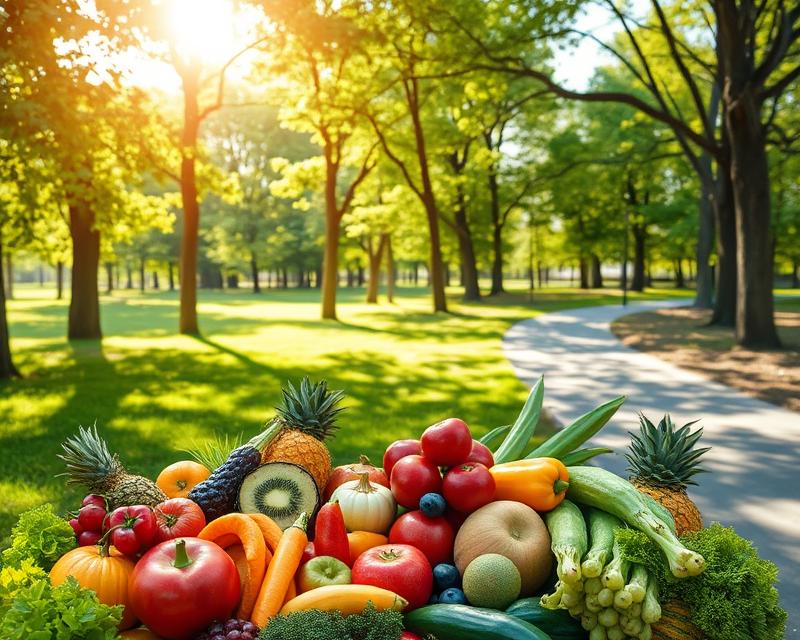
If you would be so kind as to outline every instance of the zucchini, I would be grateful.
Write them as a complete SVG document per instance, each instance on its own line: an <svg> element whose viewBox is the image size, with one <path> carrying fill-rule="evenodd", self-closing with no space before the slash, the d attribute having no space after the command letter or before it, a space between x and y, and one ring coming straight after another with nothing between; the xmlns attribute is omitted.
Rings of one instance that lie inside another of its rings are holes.
<svg viewBox="0 0 800 640"><path fill-rule="evenodd" d="M599 431L616 412L625 400L625 396L621 396L600 406L585 414L555 434L527 455L526 458L549 457L560 458L572 452L582 445Z"/></svg>
<svg viewBox="0 0 800 640"><path fill-rule="evenodd" d="M422 635L430 634L441 640L553 640L550 636L535 626L519 618L500 611L472 607L464 605L437 604L423 607L406 614L404 618L404 628Z"/></svg>
<svg viewBox="0 0 800 640"><path fill-rule="evenodd" d="M589 508L587 517L589 528L589 533L591 546L585 555L581 564L583 578L595 578L600 576L604 567L611 556L614 539L614 531L623 525L617 517L595 508Z"/></svg>
<svg viewBox="0 0 800 640"><path fill-rule="evenodd" d="M506 609L506 613L512 615L532 624L549 635L554 640L582 640L587 636L579 621L574 619L564 609L554 610L549 610L541 606L538 598L524 598L513 603Z"/></svg>
<svg viewBox="0 0 800 640"><path fill-rule="evenodd" d="M650 504L640 492L627 481L612 473L601 468L585 466L567 467L570 475L570 485L567 492L569 499L584 505L594 507L615 515L629 525L643 532L661 548L675 577L682 578L696 576L705 570L705 560L702 555L685 547L673 532L669 524L651 509Z"/></svg>
<svg viewBox="0 0 800 640"><path fill-rule="evenodd" d="M544 520L551 537L551 548L557 559L557 572L559 579L570 585L575 585L581 583L581 559L586 553L588 546L588 539L585 521L580 509L573 503L568 500L563 500L556 508L544 515Z"/></svg>
<svg viewBox="0 0 800 640"><path fill-rule="evenodd" d="M526 401L520 413L506 438L493 454L495 465L517 460L523 455L524 451L535 431L540 418L543 400L544 388L544 380L541 376L532 388Z"/></svg>

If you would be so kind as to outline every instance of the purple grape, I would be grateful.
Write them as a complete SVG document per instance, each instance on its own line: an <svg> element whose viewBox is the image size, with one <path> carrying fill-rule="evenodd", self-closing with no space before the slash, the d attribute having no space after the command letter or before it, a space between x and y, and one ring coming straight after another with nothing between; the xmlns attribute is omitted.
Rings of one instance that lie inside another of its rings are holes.
<svg viewBox="0 0 800 640"><path fill-rule="evenodd" d="M257 635L259 630L257 626L251 622L248 621L243 625L241 630L246 633L249 633L253 635Z"/></svg>
<svg viewBox="0 0 800 640"><path fill-rule="evenodd" d="M242 636L241 632L238 630L230 630L226 635L226 640L241 640L241 636Z"/></svg>

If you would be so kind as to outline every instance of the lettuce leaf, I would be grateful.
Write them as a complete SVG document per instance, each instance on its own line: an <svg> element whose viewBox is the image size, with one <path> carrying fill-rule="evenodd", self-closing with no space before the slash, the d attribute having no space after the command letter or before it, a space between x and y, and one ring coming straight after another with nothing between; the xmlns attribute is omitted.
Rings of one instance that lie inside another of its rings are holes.
<svg viewBox="0 0 800 640"><path fill-rule="evenodd" d="M68 522L54 513L53 506L48 503L24 512L12 530L10 547L2 553L2 562L4 566L20 566L27 558L44 570L49 571L58 559L68 551L76 547L77 543L74 532Z"/></svg>

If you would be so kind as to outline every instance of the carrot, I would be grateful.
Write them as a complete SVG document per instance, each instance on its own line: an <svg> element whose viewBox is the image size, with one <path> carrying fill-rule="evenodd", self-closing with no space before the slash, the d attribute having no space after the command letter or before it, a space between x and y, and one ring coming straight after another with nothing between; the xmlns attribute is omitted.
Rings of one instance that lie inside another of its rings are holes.
<svg viewBox="0 0 800 640"><path fill-rule="evenodd" d="M246 561L245 579L241 580L242 596L237 612L237 618L248 618L257 598L258 594L267 566L267 546L259 526L248 516L238 513L229 513L210 522L200 533L198 537L212 542L229 543L232 539L242 545ZM240 579L242 572L240 568Z"/></svg>
<svg viewBox="0 0 800 640"><path fill-rule="evenodd" d="M274 553L277 547L279 541L283 534L282 530L272 519L265 515L260 513L256 514L247 514L256 524L261 531L268 549Z"/></svg>
<svg viewBox="0 0 800 640"><path fill-rule="evenodd" d="M266 627L272 617L276 615L281 608L288 590L294 581L294 575L299 565L307 539L306 528L308 524L308 515L304 512L294 524L283 532L268 568L250 618L253 623L262 628Z"/></svg>

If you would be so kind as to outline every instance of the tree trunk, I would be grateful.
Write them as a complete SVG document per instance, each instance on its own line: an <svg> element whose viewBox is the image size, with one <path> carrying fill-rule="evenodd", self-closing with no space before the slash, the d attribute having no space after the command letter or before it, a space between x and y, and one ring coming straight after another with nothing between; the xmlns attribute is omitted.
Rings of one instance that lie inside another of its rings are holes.
<svg viewBox="0 0 800 640"><path fill-rule="evenodd" d="M682 259L678 258L680 259L675 260L675 284L676 288L682 289L686 287L682 265Z"/></svg>
<svg viewBox="0 0 800 640"><path fill-rule="evenodd" d="M143 292L145 291L146 283L146 263L144 258L140 258L139 267L139 277L140 291Z"/></svg>
<svg viewBox="0 0 800 640"><path fill-rule="evenodd" d="M800 277L798 276L798 272L800 269L800 261L795 257L792 261L791 287L795 289L800 287Z"/></svg>
<svg viewBox="0 0 800 640"><path fill-rule="evenodd" d="M63 299L64 268L64 264L62 261L58 261L56 267L56 277L57 295L57 299L59 300Z"/></svg>
<svg viewBox="0 0 800 640"><path fill-rule="evenodd" d="M714 286L710 261L714 238L714 203L715 187L712 175L710 158L705 154L699 161L704 164L707 174L701 174L701 194L698 205L698 217L699 223L696 250L697 273L696 282L696 291L693 306L697 308L706 309L712 308L714 296Z"/></svg>
<svg viewBox="0 0 800 640"><path fill-rule="evenodd" d="M186 67L181 75L184 98L184 118L181 142L182 155L181 162L181 192L183 212L183 232L181 240L180 265L181 275L179 333L195 335L199 333L197 314L197 269L198 235L200 210L198 198L195 169L198 130L200 123L198 99L199 83L199 69L197 65Z"/></svg>
<svg viewBox="0 0 800 640"><path fill-rule="evenodd" d="M286 289L288 288L288 270L285 266L281 270L281 288Z"/></svg>
<svg viewBox="0 0 800 640"><path fill-rule="evenodd" d="M773 290L774 268L771 220L770 184L765 135L761 121L761 108L751 90L745 89L738 95L731 97L726 86L725 97L727 126L731 144L731 176L734 196L736 225L736 274L737 284L735 333L737 343L742 346L768 348L779 348L780 343L774 320L774 303Z"/></svg>
<svg viewBox="0 0 800 640"><path fill-rule="evenodd" d="M393 304L397 273L393 251L392 238L390 234L386 234L387 241L386 244L386 256L387 288L386 293L388 302Z"/></svg>
<svg viewBox="0 0 800 640"><path fill-rule="evenodd" d="M588 289L589 287L588 268L587 261L585 257L581 257L579 260L579 285L580 289Z"/></svg>
<svg viewBox="0 0 800 640"><path fill-rule="evenodd" d="M110 262L106 262L104 266L105 266L106 276L107 281L106 288L106 293L110 295L113 291L113 264Z"/></svg>
<svg viewBox="0 0 800 640"><path fill-rule="evenodd" d="M418 262L415 261L413 267L413 284L418 287L419 281L419 266Z"/></svg>
<svg viewBox="0 0 800 640"><path fill-rule="evenodd" d="M6 286L6 296L9 300L13 299L14 295L13 291L14 279L13 259L10 252L5 254Z"/></svg>
<svg viewBox="0 0 800 640"><path fill-rule="evenodd" d="M503 254L502 231L499 197L499 190L496 172L493 164L489 171L488 179L490 198L490 207L492 227L492 246L493 258L491 270L491 280L490 295L496 295L504 291L503 274Z"/></svg>
<svg viewBox="0 0 800 640"><path fill-rule="evenodd" d="M152 273L152 283L153 289L157 290L160 289L159 279L158 272L154 270Z"/></svg>
<svg viewBox="0 0 800 640"><path fill-rule="evenodd" d="M387 234L381 234L377 248L373 251L372 244L372 239L368 239L368 267L369 271L367 292L366 295L366 301L369 305L377 303L380 280L380 270L384 249L386 244Z"/></svg>
<svg viewBox="0 0 800 640"><path fill-rule="evenodd" d="M354 279L355 281L354 273L351 267L349 265L346 270L346 286L351 289L354 285Z"/></svg>
<svg viewBox="0 0 800 640"><path fill-rule="evenodd" d="M481 297L476 257L471 229L468 222L466 206L466 199L463 192L463 187L458 185L458 202L454 217L454 222L456 234L459 245L459 249L462 283L464 290L463 300L468 301L479 301Z"/></svg>
<svg viewBox="0 0 800 640"><path fill-rule="evenodd" d="M253 293L260 293L261 289L259 279L259 272L257 258L255 252L251 251L250 263L252 284Z"/></svg>
<svg viewBox="0 0 800 640"><path fill-rule="evenodd" d="M631 226L634 242L633 272L630 290L639 292L644 291L646 275L645 262L646 240L646 227L642 224L634 224Z"/></svg>
<svg viewBox="0 0 800 640"><path fill-rule="evenodd" d="M84 203L70 203L69 211L73 261L71 284L71 297L68 318L68 339L98 339L102 337L100 322L100 314L98 284L98 272L100 253L100 231L94 228L94 215L90 207Z"/></svg>
<svg viewBox="0 0 800 640"><path fill-rule="evenodd" d="M315 271L315 278L314 285L316 289L321 289L322 279L322 265L318 265ZM339 281L339 275L337 267L336 280L337 288Z"/></svg>
<svg viewBox="0 0 800 640"><path fill-rule="evenodd" d="M171 259L168 263L168 281L169 291L174 291L175 289L174 267L174 263Z"/></svg>
<svg viewBox="0 0 800 640"><path fill-rule="evenodd" d="M238 289L239 285L239 279L238 274L229 274L226 279L227 281L227 289Z"/></svg>
<svg viewBox="0 0 800 640"><path fill-rule="evenodd" d="M133 281L133 272L130 263L126 262L126 289L130 290L134 288Z"/></svg>
<svg viewBox="0 0 800 640"><path fill-rule="evenodd" d="M714 303L714 307L710 324L725 327L735 327L737 278L736 273L736 236L735 215L731 182L727 162L722 163L717 181L716 197L714 209L717 237L716 297Z"/></svg>
<svg viewBox="0 0 800 640"><path fill-rule="evenodd" d="M598 256L594 252L591 256L592 269L591 267L591 284L592 288L603 288L603 278L601 268L601 262Z"/></svg>
<svg viewBox="0 0 800 640"><path fill-rule="evenodd" d="M325 239L323 259L322 297L322 303L321 315L322 319L336 320L336 299L338 280L338 261L341 218L336 196L338 165L333 162L331 148L326 144L325 154L326 162L325 200Z"/></svg>
<svg viewBox="0 0 800 640"><path fill-rule="evenodd" d="M0 379L6 379L19 376L19 372L13 363L10 345L10 339L7 318L5 286L2 268L0 268ZM2 235L0 235L0 265L3 265L3 248Z"/></svg>

